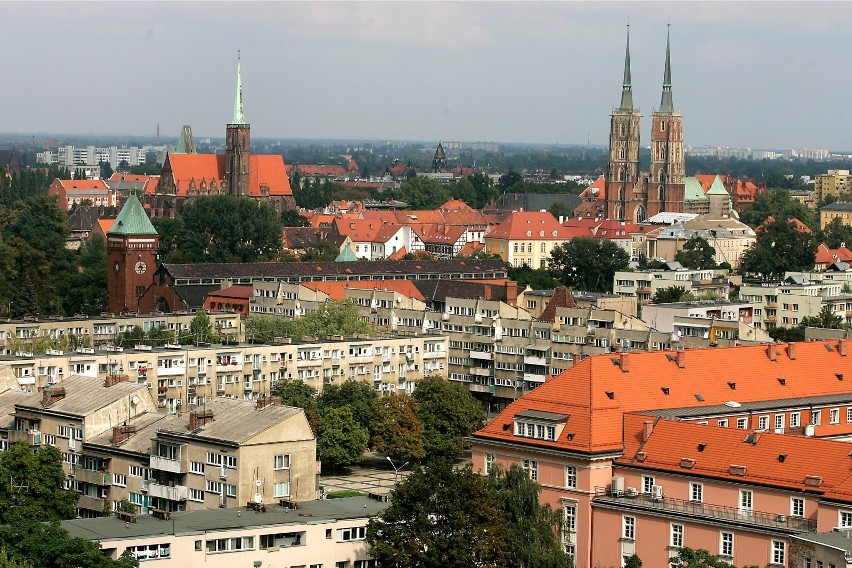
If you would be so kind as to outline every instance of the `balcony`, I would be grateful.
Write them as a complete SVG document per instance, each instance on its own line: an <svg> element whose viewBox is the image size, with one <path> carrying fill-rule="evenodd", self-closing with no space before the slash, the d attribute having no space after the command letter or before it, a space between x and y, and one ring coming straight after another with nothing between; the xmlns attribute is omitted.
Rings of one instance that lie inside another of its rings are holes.
<svg viewBox="0 0 852 568"><path fill-rule="evenodd" d="M77 508L95 511L99 513L103 511L106 502L105 499L83 495L79 495L77 503Z"/></svg>
<svg viewBox="0 0 852 568"><path fill-rule="evenodd" d="M84 469L78 467L74 472L74 478L78 481L103 486L110 486L112 483L112 474L108 472L102 472Z"/></svg>
<svg viewBox="0 0 852 568"><path fill-rule="evenodd" d="M472 367L468 372L472 375L486 377L494 376L494 372L493 369L485 368Z"/></svg>
<svg viewBox="0 0 852 568"><path fill-rule="evenodd" d="M186 366L172 366L170 367L157 367L157 376L161 378L161 377L174 376L184 376L186 373Z"/></svg>
<svg viewBox="0 0 852 568"><path fill-rule="evenodd" d="M528 373L524 373L524 380L529 382L544 383L545 381L545 375L543 374Z"/></svg>
<svg viewBox="0 0 852 568"><path fill-rule="evenodd" d="M470 358L474 359L490 361L494 358L492 352L476 351L470 351L469 354Z"/></svg>
<svg viewBox="0 0 852 568"><path fill-rule="evenodd" d="M614 494L609 487L596 487L594 497L592 502L593 506L603 506L612 508L664 512L673 517L709 519L747 527L764 527L786 532L791 534L816 530L816 521L776 513L753 511L744 512L737 508L668 498L655 499L649 494L640 494L630 495L626 493Z"/></svg>
<svg viewBox="0 0 852 568"><path fill-rule="evenodd" d="M172 501L186 501L188 498L188 487L180 485L170 486L150 482L148 486L148 493L150 497L154 497L166 499Z"/></svg>
<svg viewBox="0 0 852 568"><path fill-rule="evenodd" d="M425 358L446 357L446 351L441 350L438 350L434 351L424 351L423 353L423 357Z"/></svg>
<svg viewBox="0 0 852 568"><path fill-rule="evenodd" d="M317 366L321 366L324 361L320 358L300 358L296 360L297 364L297 367L301 368L304 367Z"/></svg>
<svg viewBox="0 0 852 568"><path fill-rule="evenodd" d="M187 473L187 459L171 459L164 457L155 455L151 455L149 465L151 469L154 469L167 472L180 474Z"/></svg>
<svg viewBox="0 0 852 568"><path fill-rule="evenodd" d="M542 356L526 355L524 357L524 363L527 365L532 365L547 366L548 364L547 358Z"/></svg>
<svg viewBox="0 0 852 568"><path fill-rule="evenodd" d="M216 368L216 373L242 372L242 365L239 360L235 359L228 361L217 361Z"/></svg>
<svg viewBox="0 0 852 568"><path fill-rule="evenodd" d="M471 392L492 393L494 392L494 387L492 386L475 383L469 383L467 386Z"/></svg>

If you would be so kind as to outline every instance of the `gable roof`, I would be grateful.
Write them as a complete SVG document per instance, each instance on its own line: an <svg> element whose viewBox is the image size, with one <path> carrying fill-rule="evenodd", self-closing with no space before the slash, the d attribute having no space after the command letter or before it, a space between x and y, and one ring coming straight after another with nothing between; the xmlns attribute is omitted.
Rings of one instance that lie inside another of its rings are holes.
<svg viewBox="0 0 852 568"><path fill-rule="evenodd" d="M720 175L716 175L708 191L707 190L707 195L722 195L727 196L728 194L719 176Z"/></svg>
<svg viewBox="0 0 852 568"><path fill-rule="evenodd" d="M209 186L214 182L220 187L226 176L226 156L222 154L169 154L164 165L164 174L170 170L177 196L186 196L191 183L194 182L197 188L203 181ZM271 196L293 195L283 159L280 155L259 155L251 154L249 158L249 180L248 195L257 197L263 194L262 188L267 188L267 194Z"/></svg>
<svg viewBox="0 0 852 568"><path fill-rule="evenodd" d="M80 180L62 180L57 178L55 181L59 183L66 191L71 191L76 190L80 191L107 190L109 189L104 180L100 179L88 180L90 179Z"/></svg>
<svg viewBox="0 0 852 568"><path fill-rule="evenodd" d="M562 307L572 308L576 306L572 293L565 286L560 286L554 290L552 295L545 308L538 319L539 321L548 322L554 322L557 308Z"/></svg>
<svg viewBox="0 0 852 568"><path fill-rule="evenodd" d="M318 290L327 294L332 300L339 301L343 301L346 297L346 289L367 290L381 290L394 291L405 296L423 301L425 300L424 296L411 280L369 280L356 282L342 281L305 282L300 285L312 290Z"/></svg>
<svg viewBox="0 0 852 568"><path fill-rule="evenodd" d="M141 204L135 194L131 194L128 198L114 222L110 228L108 234L113 235L156 235L158 234Z"/></svg>
<svg viewBox="0 0 852 568"><path fill-rule="evenodd" d="M566 228L559 224L558 220L550 212L525 212L514 212L503 222L487 234L487 238L514 240L524 239L543 240L557 240L562 241L570 239L572 236Z"/></svg>
<svg viewBox="0 0 852 568"><path fill-rule="evenodd" d="M704 190L697 178L692 176L684 177L684 199L687 201L704 201L708 200Z"/></svg>
<svg viewBox="0 0 852 568"><path fill-rule="evenodd" d="M825 243L820 243L817 249L815 261L815 264L831 265L838 261L847 262L852 262L852 252L845 245L835 249L829 249Z"/></svg>

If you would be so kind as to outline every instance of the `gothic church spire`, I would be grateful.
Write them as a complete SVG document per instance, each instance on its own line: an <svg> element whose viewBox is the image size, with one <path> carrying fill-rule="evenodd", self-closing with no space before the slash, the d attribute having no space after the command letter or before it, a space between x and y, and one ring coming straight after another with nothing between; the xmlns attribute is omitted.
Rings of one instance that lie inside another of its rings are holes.
<svg viewBox="0 0 852 568"><path fill-rule="evenodd" d="M664 78L660 108L660 112L665 112L669 113L674 112L671 89L671 77L670 54L670 23L667 26L667 36L666 53Z"/></svg>
<svg viewBox="0 0 852 568"><path fill-rule="evenodd" d="M627 42L625 60L623 86L621 100L620 110L633 110L632 87L631 82L629 38L629 23L627 26Z"/></svg>
<svg viewBox="0 0 852 568"><path fill-rule="evenodd" d="M240 53L238 50L238 56L237 79L233 113L233 118L231 124L245 124L245 120L243 110L242 92L241 83L240 56Z"/></svg>

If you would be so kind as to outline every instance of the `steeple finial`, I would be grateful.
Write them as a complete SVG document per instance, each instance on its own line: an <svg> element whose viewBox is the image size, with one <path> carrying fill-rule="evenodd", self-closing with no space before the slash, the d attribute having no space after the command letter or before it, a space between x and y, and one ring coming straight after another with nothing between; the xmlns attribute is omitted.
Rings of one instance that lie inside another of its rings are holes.
<svg viewBox="0 0 852 568"><path fill-rule="evenodd" d="M618 110L633 110L632 90L630 66L629 33L629 21L627 27L627 40L625 60L623 85L620 109Z"/></svg>
<svg viewBox="0 0 852 568"><path fill-rule="evenodd" d="M236 93L235 95L233 115L232 124L245 124L243 109L241 81L240 56L240 52L238 49L237 60L238 60L237 73Z"/></svg>
<svg viewBox="0 0 852 568"><path fill-rule="evenodd" d="M671 77L670 54L670 22L667 26L667 36L666 53L664 77L663 87L660 108L660 112L674 112L673 106L671 88Z"/></svg>

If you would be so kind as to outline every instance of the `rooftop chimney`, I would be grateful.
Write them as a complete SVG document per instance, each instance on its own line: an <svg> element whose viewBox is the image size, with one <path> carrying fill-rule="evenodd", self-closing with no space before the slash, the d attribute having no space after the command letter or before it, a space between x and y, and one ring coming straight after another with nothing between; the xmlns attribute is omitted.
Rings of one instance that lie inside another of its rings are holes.
<svg viewBox="0 0 852 568"><path fill-rule="evenodd" d="M685 367L685 351L681 350L677 350L679 351L676 351L676 360L677 366L681 369Z"/></svg>
<svg viewBox="0 0 852 568"><path fill-rule="evenodd" d="M838 351L841 356L846 357L847 355L847 350L846 339L842 339L838 340Z"/></svg>
<svg viewBox="0 0 852 568"><path fill-rule="evenodd" d="M196 411L190 412L189 421L189 426L190 430L194 430L203 426L213 421L213 410L206 410L204 411Z"/></svg>
<svg viewBox="0 0 852 568"><path fill-rule="evenodd" d="M651 435L653 431L654 427L654 421L644 421L642 435L642 442L647 442Z"/></svg>
<svg viewBox="0 0 852 568"><path fill-rule="evenodd" d="M796 359L795 347L795 343L789 343L787 346L787 352L789 359L794 360Z"/></svg>
<svg viewBox="0 0 852 568"><path fill-rule="evenodd" d="M621 353L619 357L620 361L619 362L620 367L622 372L629 372L629 362L628 353Z"/></svg>
<svg viewBox="0 0 852 568"><path fill-rule="evenodd" d="M110 374L105 378L104 385L107 388L119 383L129 381L129 376L125 374L120 375L116 374Z"/></svg>
<svg viewBox="0 0 852 568"><path fill-rule="evenodd" d="M123 425L113 427L112 441L113 445L117 445L126 440L136 433L136 425Z"/></svg>
<svg viewBox="0 0 852 568"><path fill-rule="evenodd" d="M51 405L55 402L64 398L66 394L64 387L59 386L57 387L45 388L42 393L43 395L42 406L46 407Z"/></svg>
<svg viewBox="0 0 852 568"><path fill-rule="evenodd" d="M767 353L770 361L777 361L777 352L774 345L769 345L767 349Z"/></svg>

